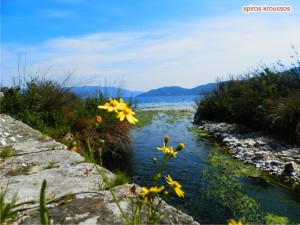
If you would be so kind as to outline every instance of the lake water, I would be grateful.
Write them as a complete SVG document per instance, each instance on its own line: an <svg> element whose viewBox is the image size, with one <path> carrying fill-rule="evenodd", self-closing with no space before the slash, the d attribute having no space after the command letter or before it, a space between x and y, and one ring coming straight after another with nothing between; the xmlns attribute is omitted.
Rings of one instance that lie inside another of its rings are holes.
<svg viewBox="0 0 300 225"><path fill-rule="evenodd" d="M152 108L150 109L169 108L182 108L189 107L191 108L195 106L195 102L194 100L199 98L199 96L193 95L188 95L184 96L157 96L139 97L135 97L133 98L133 102L137 102L137 107L140 109L147 109Z"/></svg>
<svg viewBox="0 0 300 225"><path fill-rule="evenodd" d="M127 165L127 171L132 177L132 181L142 186L148 186L150 177L153 175L154 166L151 158L156 157L158 161L162 158L161 152L155 149L162 146L164 136L168 134L171 138L169 143L175 147L182 141L185 145L185 149L179 153L176 158L173 158L167 166L164 176L170 174L173 178L181 183L185 194L185 198L181 199L174 197L167 198L167 202L173 205L177 208L193 216L195 220L203 224L222 223L226 223L230 218L243 219L251 223L261 224L274 215L288 218L290 223L300 223L300 191L299 187L292 187L268 176L262 173L253 166L246 165L237 160L232 159L232 157L199 137L195 131L196 127L192 123L193 115L185 113L184 115L171 115L165 112L155 114L151 124L138 129L134 129L132 133L134 141L132 155L130 161ZM183 105L193 107L194 103L193 100L195 96L179 98L177 103L174 97L166 97L144 99L140 102L139 107L152 108L171 106L176 108Z"/></svg>

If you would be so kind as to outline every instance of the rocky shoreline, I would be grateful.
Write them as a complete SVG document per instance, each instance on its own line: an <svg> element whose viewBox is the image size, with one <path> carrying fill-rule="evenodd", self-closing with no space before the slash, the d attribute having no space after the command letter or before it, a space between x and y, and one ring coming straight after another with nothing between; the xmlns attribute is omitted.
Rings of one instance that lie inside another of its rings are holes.
<svg viewBox="0 0 300 225"><path fill-rule="evenodd" d="M66 146L37 131L25 124L7 115L0 114L0 188L6 190L4 201L7 203L11 202L15 195L17 196L16 205L13 206L12 211L17 213L15 220L12 224L40 224L39 207L39 195L43 180L47 180L46 200L49 213L52 224L61 224L61 221L65 219L64 224L124 224L126 223L111 195L110 191L106 189L105 183L92 163L88 163L79 153L67 150ZM161 207L161 211L166 216L158 224L199 224L190 216L169 205L163 201ZM127 215L132 215L132 208L129 200L138 197L130 192L133 184L123 184L114 187L114 192L119 203ZM114 174L104 168L99 168L106 174L107 178L111 181L115 178ZM142 221L147 220L143 215Z"/></svg>
<svg viewBox="0 0 300 225"><path fill-rule="evenodd" d="M292 182L296 184L300 184L300 148L289 145L278 139L261 131L257 132L254 132L243 126L235 124L219 123L211 121L202 121L198 129L212 132L213 137L225 144L229 149L230 153L232 153L234 158L254 165L258 168L271 174Z"/></svg>

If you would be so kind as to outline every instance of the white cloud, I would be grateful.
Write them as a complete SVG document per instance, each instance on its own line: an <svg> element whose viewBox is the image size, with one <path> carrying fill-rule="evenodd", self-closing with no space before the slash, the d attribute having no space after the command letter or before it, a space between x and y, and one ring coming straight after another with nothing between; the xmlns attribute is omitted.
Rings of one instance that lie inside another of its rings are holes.
<svg viewBox="0 0 300 225"><path fill-rule="evenodd" d="M58 70L76 70L75 77L77 81L88 80L95 85L103 82L104 78L109 80L124 79L127 84L127 88L133 90L147 90L163 86L177 85L190 88L202 84L215 81L217 77L225 77L229 74L244 73L248 68L257 66L259 62L272 63L281 58L285 62L289 61L290 44L294 44L299 50L300 46L299 16L282 16L278 18L274 15L248 15L241 13L227 17L213 18L173 27L169 27L164 30L110 33L98 33L75 38L59 38L47 41L34 46L27 46L27 68L36 68L47 65L51 65ZM16 75L16 51L25 49L21 46L3 44L2 49L2 74L9 74L3 78L4 84L10 79L12 74Z"/></svg>

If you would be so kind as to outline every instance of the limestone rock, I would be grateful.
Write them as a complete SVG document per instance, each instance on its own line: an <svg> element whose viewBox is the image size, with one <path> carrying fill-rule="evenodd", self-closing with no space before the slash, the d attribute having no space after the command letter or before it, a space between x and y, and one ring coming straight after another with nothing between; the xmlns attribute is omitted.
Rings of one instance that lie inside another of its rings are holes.
<svg viewBox="0 0 300 225"><path fill-rule="evenodd" d="M17 221L13 224L40 224L39 211L39 196L43 180L47 179L46 199L50 217L52 224L60 224L65 217L65 224L124 224L126 223L111 195L101 177L92 163L85 163L84 158L76 152L68 151L65 145L59 143L24 124L8 116L0 114L0 150L5 147L9 147L13 150L14 155L4 160L0 161L1 172L0 177L0 184L7 187L7 192L5 198L5 202L10 202L14 195L17 194L17 206L13 210L18 212L18 216ZM199 224L192 217L187 215L163 202L161 210L165 216L160 224ZM131 185L127 184L116 186L114 190L122 208L130 215L131 209L129 202ZM110 181L114 178L114 174L104 168L100 168L106 175ZM143 218L144 223L146 223L144 216Z"/></svg>

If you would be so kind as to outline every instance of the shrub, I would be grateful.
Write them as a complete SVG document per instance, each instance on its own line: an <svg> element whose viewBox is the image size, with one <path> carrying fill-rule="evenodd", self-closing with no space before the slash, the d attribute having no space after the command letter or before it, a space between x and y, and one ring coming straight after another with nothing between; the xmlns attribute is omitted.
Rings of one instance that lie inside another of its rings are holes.
<svg viewBox="0 0 300 225"><path fill-rule="evenodd" d="M131 138L129 134L131 126L126 122L116 120L115 115L99 109L96 106L105 104L108 100L105 96L100 93L98 98L90 98L83 100L72 92L70 88L66 88L63 84L67 82L60 83L50 80L36 78L26 83L26 88L22 89L18 87L10 88L6 93L1 103L2 107L2 112L10 115L47 135L59 141L63 142L65 134L72 132L77 144L76 148L72 149L82 153L86 150L86 139L89 138L92 145L98 146L95 140L103 139L106 143L105 150L106 154L114 155L120 155L127 150L131 142ZM104 120L99 126L95 127L95 116L99 115ZM63 143L68 144L68 142Z"/></svg>
<svg viewBox="0 0 300 225"><path fill-rule="evenodd" d="M267 117L270 121L270 125L271 129L283 136L289 139L290 143L296 143L300 146L300 91L292 93L286 97L281 99L276 102L275 106L270 109L270 115Z"/></svg>
<svg viewBox="0 0 300 225"><path fill-rule="evenodd" d="M293 143L299 143L299 132L300 128L299 121L300 78L299 67L294 68L281 72L267 68L260 70L256 70L250 74L241 75L236 78L231 77L229 81L218 81L217 87L208 93L204 93L203 98L196 101L198 108L193 121L197 123L204 119L229 122L230 123L234 122L244 124L255 130L259 130L264 129L280 135Z"/></svg>

